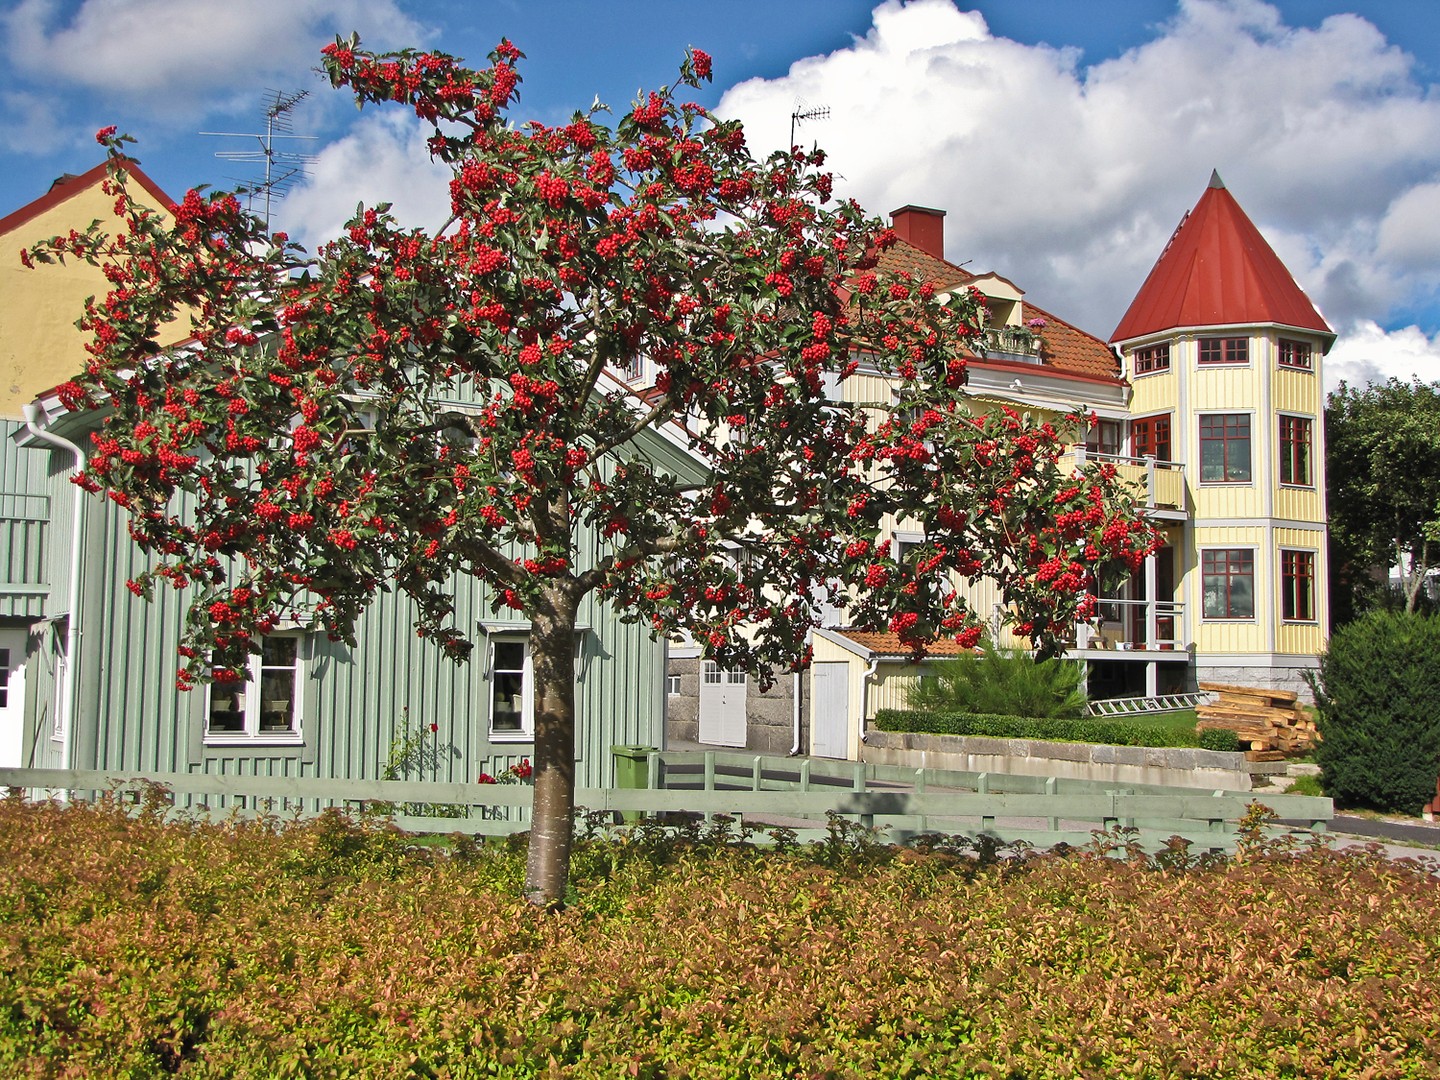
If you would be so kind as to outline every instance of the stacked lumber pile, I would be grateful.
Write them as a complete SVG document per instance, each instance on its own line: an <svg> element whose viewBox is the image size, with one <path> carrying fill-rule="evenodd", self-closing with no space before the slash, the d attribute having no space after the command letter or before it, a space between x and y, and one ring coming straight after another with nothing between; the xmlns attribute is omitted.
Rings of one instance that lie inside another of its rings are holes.
<svg viewBox="0 0 1440 1080"><path fill-rule="evenodd" d="M1201 682L1198 689L1218 695L1215 703L1197 706L1197 731L1223 729L1235 731L1243 747L1248 742L1252 755L1263 754L1268 759L1310 750L1318 737L1314 721L1299 703L1295 692Z"/></svg>

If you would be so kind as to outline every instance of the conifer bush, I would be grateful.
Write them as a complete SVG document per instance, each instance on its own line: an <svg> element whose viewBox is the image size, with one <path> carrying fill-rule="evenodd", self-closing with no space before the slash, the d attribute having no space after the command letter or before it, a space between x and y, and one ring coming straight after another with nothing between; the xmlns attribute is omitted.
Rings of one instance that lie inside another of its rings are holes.
<svg viewBox="0 0 1440 1080"><path fill-rule="evenodd" d="M1340 804L1415 814L1433 794L1440 769L1440 619L1401 612L1375 611L1335 631L1321 660L1318 678L1312 679L1321 741L1315 749L1325 791Z"/></svg>
<svg viewBox="0 0 1440 1080"><path fill-rule="evenodd" d="M915 710L954 711L1029 718L1081 718L1085 705L1083 664L1051 657L1038 660L1024 649L998 648L986 641L977 649L934 663L934 677L924 678L907 694L907 705Z"/></svg>

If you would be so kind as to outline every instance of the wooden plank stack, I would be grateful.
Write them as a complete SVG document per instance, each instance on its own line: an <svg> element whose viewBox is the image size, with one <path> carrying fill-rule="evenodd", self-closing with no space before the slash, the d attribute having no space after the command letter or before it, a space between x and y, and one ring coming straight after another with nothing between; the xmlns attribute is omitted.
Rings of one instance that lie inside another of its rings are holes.
<svg viewBox="0 0 1440 1080"><path fill-rule="evenodd" d="M1236 732L1243 748L1248 742L1250 752L1277 756L1299 753L1312 749L1318 738L1314 721L1299 702L1295 692L1201 682L1198 689L1218 695L1214 703L1197 707L1197 730L1226 729Z"/></svg>

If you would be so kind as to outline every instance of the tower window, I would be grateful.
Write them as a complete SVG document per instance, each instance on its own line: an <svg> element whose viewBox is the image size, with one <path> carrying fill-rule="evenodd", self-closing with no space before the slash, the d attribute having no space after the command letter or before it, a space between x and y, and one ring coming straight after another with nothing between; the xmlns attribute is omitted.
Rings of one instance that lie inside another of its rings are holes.
<svg viewBox="0 0 1440 1080"><path fill-rule="evenodd" d="M1199 363L1204 365L1241 364L1248 363L1248 339L1243 337L1225 338L1199 338Z"/></svg>

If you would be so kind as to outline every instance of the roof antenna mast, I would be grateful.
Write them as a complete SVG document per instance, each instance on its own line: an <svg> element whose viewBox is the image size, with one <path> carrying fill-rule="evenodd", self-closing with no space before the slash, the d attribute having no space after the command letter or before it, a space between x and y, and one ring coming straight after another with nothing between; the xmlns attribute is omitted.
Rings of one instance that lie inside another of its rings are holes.
<svg viewBox="0 0 1440 1080"><path fill-rule="evenodd" d="M790 147L795 147L795 137L797 124L805 121L829 118L831 110L829 106L818 106L806 109L803 101L798 101L790 117Z"/></svg>
<svg viewBox="0 0 1440 1080"><path fill-rule="evenodd" d="M282 199L296 179L305 175L308 166L316 160L314 155L275 149L276 140L314 140L316 136L294 135L290 113L309 93L308 89L288 93L267 88L265 102L265 131L249 133L202 131L201 136L236 137L258 140L260 148L249 150L224 150L216 152L215 157L228 161L264 164L264 179L235 180L240 185L235 192L249 196L248 210L255 211L257 199L261 201L266 229L270 225L272 202Z"/></svg>

